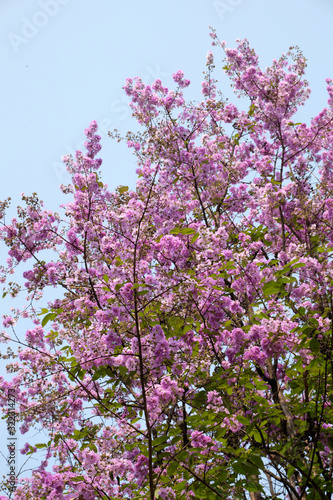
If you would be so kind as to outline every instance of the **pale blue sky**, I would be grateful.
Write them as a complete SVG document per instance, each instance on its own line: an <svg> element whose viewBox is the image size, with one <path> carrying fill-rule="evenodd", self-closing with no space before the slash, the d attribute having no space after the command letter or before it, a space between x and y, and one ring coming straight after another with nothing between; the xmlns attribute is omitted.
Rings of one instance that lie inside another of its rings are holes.
<svg viewBox="0 0 333 500"><path fill-rule="evenodd" d="M1 110L2 126L0 145L3 157L0 198L11 196L18 202L20 192L30 193L36 190L51 208L56 208L60 198L58 185L69 180L60 160L61 156L82 146L83 131L94 118L102 124L103 140L103 177L111 189L120 184L135 184L135 162L124 143L115 144L107 136L106 131L116 127L125 132L135 126L122 87L127 76L139 76L150 83L158 77L170 85L172 73L182 68L192 83L187 95L193 99L201 99L200 86L207 51L212 49L208 26L215 27L220 38L226 40L229 46L234 46L236 38L247 37L260 56L263 66L267 66L273 58L277 58L291 46L298 43L309 61L307 76L313 90L310 100L302 115L306 120L315 114L326 104L325 77L333 76L332 58L333 38L332 22L333 6L331 0L187 0L134 1L120 2L107 0L1 0L0 13L2 22L0 27L2 74ZM224 91L230 92L229 82L222 74L219 63L223 57L221 51L215 51L217 71Z"/></svg>
<svg viewBox="0 0 333 500"><path fill-rule="evenodd" d="M327 0L151 0L119 2L112 0L0 0L0 28L2 77L0 104L2 127L0 138L1 167L0 200L10 195L17 204L21 193L38 192L48 208L55 209L64 201L58 188L59 184L68 182L69 178L61 162L61 156L81 147L84 140L83 130L94 118L101 124L103 140L103 179L112 190L119 184L135 186L135 161L124 143L116 144L107 137L107 130L117 128L124 133L135 126L122 87L127 77L141 76L148 84L160 77L165 84L170 85L172 74L181 68L192 83L185 93L191 99L201 100L201 84L207 50L212 50L208 25L214 26L220 39L226 40L229 47L234 47L236 39L246 37L257 52L264 67L288 49L290 45L299 45L308 60L307 77L313 91L307 105L300 113L300 119L308 120L324 107L327 99L325 77L333 77L332 51L333 47L333 1ZM217 76L225 93L231 96L229 82L221 70L222 53L214 48ZM7 299L2 301L1 314L8 313L9 303ZM20 448L28 439L18 435Z"/></svg>

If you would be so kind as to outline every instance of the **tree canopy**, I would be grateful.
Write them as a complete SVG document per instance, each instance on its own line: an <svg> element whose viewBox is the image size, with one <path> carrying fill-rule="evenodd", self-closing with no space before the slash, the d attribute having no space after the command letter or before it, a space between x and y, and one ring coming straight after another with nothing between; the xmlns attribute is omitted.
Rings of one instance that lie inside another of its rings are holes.
<svg viewBox="0 0 333 500"><path fill-rule="evenodd" d="M71 198L59 214L46 209L36 194L21 197L26 205L10 223L4 218L9 201L1 202L1 238L8 248L8 260L0 269L5 295L27 294L28 306L4 316L2 341L12 347L1 355L9 360L8 370L13 376L0 379L0 404L5 416L8 412L8 393L14 390L21 433L35 427L48 433L48 442L24 445L21 453L38 457L39 464L28 478L19 477L11 498L25 500L34 498L68 500L171 499L328 499L332 498L333 448L333 358L333 296L333 82L327 79L328 105L308 124L296 122L295 115L311 92L304 77L306 59L295 47L265 70L260 69L257 55L245 39L231 50L212 33L213 45L224 52L223 68L246 111L225 100L214 77L214 57L208 51L201 102L188 102L184 99L189 82L181 70L174 74L175 90L169 90L158 79L150 87L138 78L127 80L124 88L141 131L124 137L137 159L137 182L134 191L123 185L111 193L102 180L99 138L95 121L86 130L86 150L64 158L72 183L60 188ZM15 324L20 317L30 318L32 325L22 341L15 333ZM21 263L25 263L24 287L9 280ZM58 293L57 299L43 305L43 291L53 287ZM116 132L109 134L116 140L124 139Z"/></svg>

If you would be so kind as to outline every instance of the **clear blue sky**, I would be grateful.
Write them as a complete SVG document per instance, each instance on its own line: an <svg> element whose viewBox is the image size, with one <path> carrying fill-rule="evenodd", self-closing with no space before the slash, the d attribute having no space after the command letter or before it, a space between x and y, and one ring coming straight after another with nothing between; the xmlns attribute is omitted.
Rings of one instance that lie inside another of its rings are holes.
<svg viewBox="0 0 333 500"><path fill-rule="evenodd" d="M116 128L124 132L135 127L122 87L127 77L139 76L150 83L159 76L163 82L171 84L171 74L182 68L192 84L187 93L193 99L201 99L200 86L207 51L212 49L208 26L215 27L220 38L227 41L228 46L234 46L236 38L247 38L259 54L264 68L292 45L299 45L308 59L308 76L313 92L307 106L302 112L302 118L307 119L316 114L326 104L325 77L333 77L332 57L333 39L333 4L331 0L191 0L153 0L120 2L108 0L1 0L0 11L2 22L0 26L2 74L1 110L2 128L0 143L2 153L0 199L11 195L17 203L21 192L28 194L36 190L50 207L56 209L60 199L59 184L69 179L61 163L61 156L77 149L84 138L83 131L94 118L102 124L103 139L104 179L112 189L120 184L135 186L135 163L124 143L116 144L107 137L106 130ZM224 90L229 91L229 83L219 66L223 54L216 51L217 74L221 79Z"/></svg>
<svg viewBox="0 0 333 500"><path fill-rule="evenodd" d="M313 91L307 105L301 112L300 118L307 121L324 107L327 99L325 77L333 77L332 51L333 47L333 0L148 0L123 2L114 0L0 0L1 78L1 120L0 149L2 156L1 169L0 200L10 195L17 204L21 193L38 192L48 208L57 209L59 203L63 202L58 186L69 181L60 157L82 147L83 131L94 118L101 124L103 139L103 179L112 190L119 184L135 186L135 161L124 143L117 144L107 137L107 130L117 128L124 133L135 126L122 87L127 77L141 76L148 84L160 77L165 84L171 84L171 75L181 68L192 83L187 93L190 99L201 99L201 83L207 51L212 49L208 25L214 26L220 39L226 40L229 47L234 47L236 39L246 37L259 54L262 66L267 67L273 58L277 58L292 45L299 45L308 60L307 78ZM222 53L215 49L216 74L220 81L222 90L230 96L230 86L220 67ZM0 314L8 313L9 301L3 300ZM18 435L21 448L28 438Z"/></svg>

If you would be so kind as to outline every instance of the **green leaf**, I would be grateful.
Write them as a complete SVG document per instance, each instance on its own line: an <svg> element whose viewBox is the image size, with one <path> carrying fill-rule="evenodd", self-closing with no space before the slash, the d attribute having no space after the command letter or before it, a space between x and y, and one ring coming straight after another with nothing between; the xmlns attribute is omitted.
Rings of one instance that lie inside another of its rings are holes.
<svg viewBox="0 0 333 500"><path fill-rule="evenodd" d="M192 245L199 237L199 233L195 233L191 239L190 243L191 242Z"/></svg>
<svg viewBox="0 0 333 500"><path fill-rule="evenodd" d="M258 475L258 468L255 466L247 462L242 462L238 461L235 465L234 468L235 472L246 475L250 474L251 475Z"/></svg>
<svg viewBox="0 0 333 500"><path fill-rule="evenodd" d="M257 430L253 430L248 434L251 436L258 442L261 443L262 439L261 440L261 435ZM258 400L258 397L253 398L257 400Z"/></svg>
<svg viewBox="0 0 333 500"><path fill-rule="evenodd" d="M127 186L122 186L118 188L118 192L121 194L122 194L128 191L129 189L129 187Z"/></svg>
<svg viewBox="0 0 333 500"><path fill-rule="evenodd" d="M76 482L83 481L84 481L84 476L76 476L75 478L71 478L71 480Z"/></svg>
<svg viewBox="0 0 333 500"><path fill-rule="evenodd" d="M54 436L54 440L53 440L56 445L62 437L62 436L61 434L57 434Z"/></svg>
<svg viewBox="0 0 333 500"><path fill-rule="evenodd" d="M265 466L262 459L259 455L251 454L250 453L249 457L252 462L254 462L255 466L257 466L259 469L264 470L265 468Z"/></svg>
<svg viewBox="0 0 333 500"><path fill-rule="evenodd" d="M103 279L107 284L109 280L109 276L106 274L103 275Z"/></svg>
<svg viewBox="0 0 333 500"><path fill-rule="evenodd" d="M125 366L121 366L120 364L119 369L120 374L122 377L126 376L128 371L126 367Z"/></svg>
<svg viewBox="0 0 333 500"><path fill-rule="evenodd" d="M184 228L180 230L180 233L184 235L194 234L196 233L195 229L191 228Z"/></svg>
<svg viewBox="0 0 333 500"><path fill-rule="evenodd" d="M49 312L49 310L45 308L42 308L40 313L37 314L39 315L43 315Z"/></svg>
<svg viewBox="0 0 333 500"><path fill-rule="evenodd" d="M265 492L260 484L253 481L247 481L246 484L246 490L249 492Z"/></svg>
<svg viewBox="0 0 333 500"><path fill-rule="evenodd" d="M238 415L237 418L237 420L241 423L245 425L250 425L250 421L248 419L241 415Z"/></svg>
<svg viewBox="0 0 333 500"><path fill-rule="evenodd" d="M179 468L179 464L176 462L172 463L168 466L168 467L167 471L170 476L174 474L177 469Z"/></svg>
<svg viewBox="0 0 333 500"><path fill-rule="evenodd" d="M29 445L29 452L26 453L26 455L30 455L34 453L34 451L35 451L33 446Z"/></svg>
<svg viewBox="0 0 333 500"><path fill-rule="evenodd" d="M311 351L315 353L317 353L318 352L320 348L320 344L318 340L314 339L312 339L309 346Z"/></svg>
<svg viewBox="0 0 333 500"><path fill-rule="evenodd" d="M232 270L230 269L235 269L237 268L234 263L235 262L230 261L228 262L227 262L222 270L225 269Z"/></svg>
<svg viewBox="0 0 333 500"><path fill-rule="evenodd" d="M127 283L125 282L121 283L119 283L115 285L115 291L117 292Z"/></svg>
<svg viewBox="0 0 333 500"><path fill-rule="evenodd" d="M290 466L287 471L287 475L290 480L290 477L294 474L295 468L291 466Z"/></svg>
<svg viewBox="0 0 333 500"><path fill-rule="evenodd" d="M188 481L181 481L181 482L174 485L174 489L175 491L179 491L185 488L186 488L187 482Z"/></svg>
<svg viewBox="0 0 333 500"><path fill-rule="evenodd" d="M181 435L177 435L173 437L171 441L172 446L173 445L180 441L182 438L182 436Z"/></svg>
<svg viewBox="0 0 333 500"><path fill-rule="evenodd" d="M277 293L278 293L284 290L283 284L279 284L278 282L274 281L268 281L270 282L266 282L263 287L263 292L265 296L267 295L271 295Z"/></svg>
<svg viewBox="0 0 333 500"><path fill-rule="evenodd" d="M184 450L182 451L181 452L177 454L177 460L182 461L180 460L185 460L187 458L188 454L188 452Z"/></svg>
<svg viewBox="0 0 333 500"><path fill-rule="evenodd" d="M47 444L42 443L38 443L34 445L37 449L41 449L47 447Z"/></svg>
<svg viewBox="0 0 333 500"><path fill-rule="evenodd" d="M212 498L211 494L211 490L208 494L207 488L203 484L199 483L194 483L193 486L193 490L194 490L196 494L196 498L204 499L207 498ZM214 498L216 498L215 496Z"/></svg>
<svg viewBox="0 0 333 500"><path fill-rule="evenodd" d="M60 349L62 351L66 351L66 350L71 354L72 354L72 350L70 346L65 346Z"/></svg>
<svg viewBox="0 0 333 500"><path fill-rule="evenodd" d="M154 438L153 445L155 446L166 442L166 435L163 435L159 437L155 439Z"/></svg>
<svg viewBox="0 0 333 500"><path fill-rule="evenodd" d="M53 340L58 337L59 333L60 332L58 332L51 330L51 332L47 335L44 337L49 339L52 340Z"/></svg>
<svg viewBox="0 0 333 500"><path fill-rule="evenodd" d="M309 321L309 323L315 327L318 327L319 323L318 323L317 319L313 318L310 318Z"/></svg>
<svg viewBox="0 0 333 500"><path fill-rule="evenodd" d="M57 316L57 313L48 313L43 319L41 325L42 323L42 327L46 326L46 325L50 320L54 320Z"/></svg>
<svg viewBox="0 0 333 500"><path fill-rule="evenodd" d="M252 103L249 109L248 116L252 116L254 113L256 108L254 104Z"/></svg>

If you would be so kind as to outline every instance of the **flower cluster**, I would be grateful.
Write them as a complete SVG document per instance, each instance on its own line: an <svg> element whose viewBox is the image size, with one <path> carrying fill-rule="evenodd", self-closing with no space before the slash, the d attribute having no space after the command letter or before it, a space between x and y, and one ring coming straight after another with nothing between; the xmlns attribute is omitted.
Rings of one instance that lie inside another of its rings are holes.
<svg viewBox="0 0 333 500"><path fill-rule="evenodd" d="M9 259L0 269L0 282L8 282L5 292L15 297L21 288L13 282L14 269L23 261L28 308L3 316L3 327L12 331L21 316L32 323L17 355L7 366L13 380L0 379L0 406L6 413L8 388L15 387L17 410L22 434L37 426L50 436L47 443L25 444L21 452L27 456L44 449L45 457L29 478L21 478L14 499L45 498L89 500L100 498L148 499L243 498L246 491L254 491L262 477L274 478L278 491L299 498L327 498L332 486L332 409L333 177L333 84L328 80L329 105L307 125L293 122L297 109L306 102L310 92L304 76L305 58L295 48L263 71L246 39L230 50L212 31L213 45L225 51L224 68L238 95L249 98L246 112L221 98L213 78L214 56L208 51L200 103L186 103L185 92L190 83L179 70L173 76L176 89L167 89L158 79L150 87L137 78L127 80L124 87L135 118L145 131L124 138L136 157L138 178L135 190L121 186L111 193L101 180L100 137L94 120L86 131L85 151L64 158L72 182L62 190L70 196L62 217L45 209L36 195L22 197L26 205L9 224L4 218L8 202L0 203L2 219L0 238L8 247ZM45 303L43 293L51 287L59 291L58 298ZM7 333L1 333L3 342L11 342Z"/></svg>

